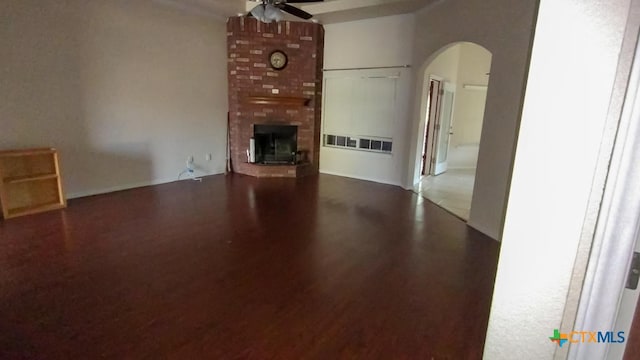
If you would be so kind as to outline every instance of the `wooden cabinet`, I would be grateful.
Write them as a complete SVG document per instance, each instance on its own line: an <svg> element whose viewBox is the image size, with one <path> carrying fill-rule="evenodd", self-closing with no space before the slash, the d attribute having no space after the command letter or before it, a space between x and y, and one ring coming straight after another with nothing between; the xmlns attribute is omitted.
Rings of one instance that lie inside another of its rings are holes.
<svg viewBox="0 0 640 360"><path fill-rule="evenodd" d="M0 201L2 206L3 218L8 219L14 217L62 208L66 207L66 200L63 193L57 153L54 148L42 148L38 149L31 149L0 151Z"/></svg>

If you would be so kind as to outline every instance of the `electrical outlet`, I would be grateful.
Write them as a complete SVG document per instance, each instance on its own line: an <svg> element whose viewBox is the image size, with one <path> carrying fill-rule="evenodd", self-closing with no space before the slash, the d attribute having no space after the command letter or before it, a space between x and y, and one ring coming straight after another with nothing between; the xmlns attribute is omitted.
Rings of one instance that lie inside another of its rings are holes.
<svg viewBox="0 0 640 360"><path fill-rule="evenodd" d="M213 154L209 153L207 155L206 153L205 159L206 157L206 161L211 161L212 159L212 155Z"/></svg>

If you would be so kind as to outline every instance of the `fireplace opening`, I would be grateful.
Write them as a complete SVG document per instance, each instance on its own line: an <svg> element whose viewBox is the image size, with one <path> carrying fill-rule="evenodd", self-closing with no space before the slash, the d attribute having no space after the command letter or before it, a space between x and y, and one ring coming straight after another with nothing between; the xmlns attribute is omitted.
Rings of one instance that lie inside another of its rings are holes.
<svg viewBox="0 0 640 360"><path fill-rule="evenodd" d="M297 126L287 125L256 125L254 127L255 151L255 162L259 164L296 164L297 142Z"/></svg>

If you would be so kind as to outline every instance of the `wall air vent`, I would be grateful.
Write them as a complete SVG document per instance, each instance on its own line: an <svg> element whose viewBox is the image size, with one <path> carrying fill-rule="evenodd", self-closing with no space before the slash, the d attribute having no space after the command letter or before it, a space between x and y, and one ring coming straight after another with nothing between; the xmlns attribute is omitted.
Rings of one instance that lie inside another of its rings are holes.
<svg viewBox="0 0 640 360"><path fill-rule="evenodd" d="M324 134L324 147L332 147L355 150L360 150L385 153L392 153L392 139L388 138L383 138L363 136L356 136L336 135Z"/></svg>

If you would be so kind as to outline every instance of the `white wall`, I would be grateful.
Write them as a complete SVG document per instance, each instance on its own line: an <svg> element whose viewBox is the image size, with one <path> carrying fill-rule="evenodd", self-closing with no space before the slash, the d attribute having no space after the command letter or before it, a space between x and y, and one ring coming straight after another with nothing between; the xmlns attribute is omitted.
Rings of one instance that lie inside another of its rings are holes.
<svg viewBox="0 0 640 360"><path fill-rule="evenodd" d="M489 81L489 74L491 63L491 54L485 49L477 45L469 43L459 43L460 51L460 58L459 62L456 86L455 123L456 131L452 137L451 141L453 145L457 145L469 143L477 143L481 135L481 126L485 108L486 94L485 90L470 89L464 88L465 84L487 86Z"/></svg>
<svg viewBox="0 0 640 360"><path fill-rule="evenodd" d="M412 45L414 26L414 14L407 14L325 25L324 69L395 66L411 64L412 56Z"/></svg>
<svg viewBox="0 0 640 360"><path fill-rule="evenodd" d="M476 168L486 98L486 90L481 90L465 88L465 84L488 86L491 61L491 54L485 49L477 45L465 42L458 45L460 48L454 108L453 133L451 137L448 162L448 168Z"/></svg>
<svg viewBox="0 0 640 360"><path fill-rule="evenodd" d="M473 227L496 239L500 238L512 164L516 133L520 112L534 17L537 1L531 0L514 2L507 0L449 0L419 11L416 15L416 27L413 62L417 76L414 77L415 98L412 105L413 116L407 137L411 138L405 186L410 187L417 180L419 171L415 171L419 164L418 129L421 116L420 105L423 94L423 74L426 67L435 57L440 49L450 44L462 41L472 42L481 45L492 53L491 84L488 90L473 198L468 224Z"/></svg>
<svg viewBox="0 0 640 360"><path fill-rule="evenodd" d="M458 74L460 58L461 44L456 44L444 50L429 64L425 71L425 80L428 80L430 75L435 75L441 77L445 82L449 82L455 84L457 83Z"/></svg>
<svg viewBox="0 0 640 360"><path fill-rule="evenodd" d="M400 66L410 64L412 59L413 15L409 14L327 25L325 27L325 44L324 69L337 69L371 67ZM391 132L393 136L393 155L353 150L331 148L322 146L320 153L320 172L398 185L402 186L406 163L406 135L409 116L408 108L411 73L411 69L395 69L390 71L399 74L396 102L397 110ZM325 72L325 77L330 76L333 72ZM328 98L330 94L325 93L323 98Z"/></svg>
<svg viewBox="0 0 640 360"><path fill-rule="evenodd" d="M186 158L192 154L203 175L224 172L227 96L226 73L226 28L223 20L182 13L172 8L145 1L64 1L11 0L0 4L3 22L0 32L0 96L3 100L0 106L0 148L16 148L38 146L54 146L60 150L63 180L69 197L174 180L185 165ZM207 153L213 154L213 161L204 161Z"/></svg>
<svg viewBox="0 0 640 360"><path fill-rule="evenodd" d="M611 149L603 146L603 133L613 133L606 125L609 114L620 112L621 100L611 97L612 93L621 94L615 85L616 72L627 72L628 63L620 61L621 47L630 1L541 0L513 172L484 356L488 359L552 359L559 348L548 340L554 329L560 329L564 312L571 313L579 294L569 297L569 288L583 231L587 231L585 220L592 212L590 206L592 191L596 194L596 217L602 187L594 186L594 179L606 176L596 171L600 157L606 166ZM490 90L496 87L493 69ZM577 329L576 331L608 329ZM571 19L571 26L567 26L567 19ZM637 27L631 31L637 35Z"/></svg>

